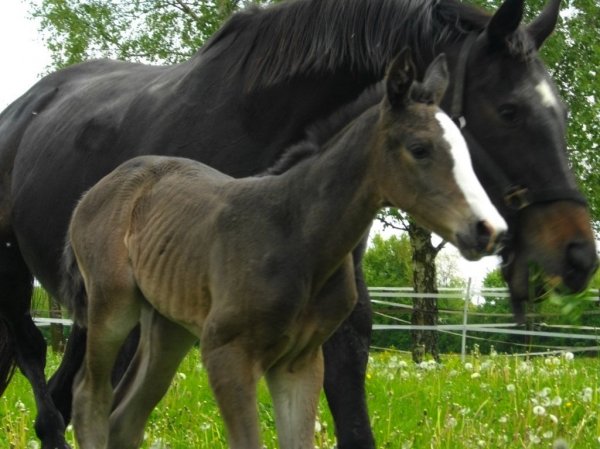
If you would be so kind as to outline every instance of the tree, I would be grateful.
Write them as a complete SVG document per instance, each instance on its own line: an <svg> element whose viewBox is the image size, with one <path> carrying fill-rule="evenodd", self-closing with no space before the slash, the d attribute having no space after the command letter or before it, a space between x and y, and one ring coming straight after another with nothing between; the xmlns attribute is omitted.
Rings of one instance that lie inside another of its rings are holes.
<svg viewBox="0 0 600 449"><path fill-rule="evenodd" d="M406 231L410 240L412 251L412 261L413 273L412 286L416 293L438 293L437 285L436 256L445 245L443 241L437 245L433 245L431 239L431 232L419 226L408 216L395 209L386 209L379 214L378 218L386 227ZM421 362L426 353L430 352L436 361L440 362L437 331L411 330L413 360L417 363ZM436 300L432 298L414 297L413 302L413 311L411 317L411 325L437 325L438 313L438 308Z"/></svg>
<svg viewBox="0 0 600 449"><path fill-rule="evenodd" d="M381 234L376 234L372 239L363 259L363 269L366 282L368 286L397 287L411 286L413 270L411 260L411 247L407 234L394 235L387 239L384 239Z"/></svg>
<svg viewBox="0 0 600 449"><path fill-rule="evenodd" d="M381 234L375 234L372 238L363 258L363 269L365 277L365 281L369 287L404 287L412 284L412 256L410 243L406 232L385 239ZM371 343L374 347L387 348L391 347L402 348L410 348L410 338L407 333L386 331L384 332L374 332ZM403 321L404 313L397 308L385 305L374 305L374 324L397 324ZM410 307L410 302L399 298L398 303Z"/></svg>
<svg viewBox="0 0 600 449"><path fill-rule="evenodd" d="M219 27L235 10L253 4L269 3L269 0L118 0L108 2L101 0L31 0L32 15L40 20L42 36L51 53L54 68L60 68L90 59L104 57L150 63L176 63L188 59Z"/></svg>

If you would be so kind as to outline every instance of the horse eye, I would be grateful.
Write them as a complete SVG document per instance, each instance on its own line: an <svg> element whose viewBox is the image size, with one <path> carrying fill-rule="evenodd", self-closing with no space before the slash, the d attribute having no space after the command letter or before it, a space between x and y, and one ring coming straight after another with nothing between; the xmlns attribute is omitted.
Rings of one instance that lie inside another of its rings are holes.
<svg viewBox="0 0 600 449"><path fill-rule="evenodd" d="M407 148L414 159L421 160L430 157L431 151L432 150L428 147L423 145L412 145Z"/></svg>
<svg viewBox="0 0 600 449"><path fill-rule="evenodd" d="M515 104L502 104L498 109L498 114L502 120L508 123L515 123L518 119L518 110Z"/></svg>

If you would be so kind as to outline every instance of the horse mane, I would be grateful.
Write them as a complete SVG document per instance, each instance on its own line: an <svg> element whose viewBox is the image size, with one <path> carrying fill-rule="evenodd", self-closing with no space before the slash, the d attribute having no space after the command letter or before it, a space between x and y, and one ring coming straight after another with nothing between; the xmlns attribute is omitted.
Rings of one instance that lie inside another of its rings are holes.
<svg viewBox="0 0 600 449"><path fill-rule="evenodd" d="M283 173L303 161L326 151L327 143L347 125L359 116L366 110L380 102L383 96L384 83L378 83L365 90L357 99L341 107L328 117L312 124L306 129L305 138L301 141L287 148L273 166L266 170L262 175L278 175Z"/></svg>
<svg viewBox="0 0 600 449"><path fill-rule="evenodd" d="M483 30L491 17L489 13L477 7L452 0L291 0L263 8L254 6L233 15L200 51L199 56L211 51L224 51L233 47L240 57L233 60L230 70L245 76L245 85L248 90L278 84L294 77L333 72L342 68L350 75L367 73L380 80L388 61L401 49L406 46L413 48L417 66L423 68L434 55L439 45L459 40L466 34ZM514 52L525 48L523 33L515 33Z"/></svg>

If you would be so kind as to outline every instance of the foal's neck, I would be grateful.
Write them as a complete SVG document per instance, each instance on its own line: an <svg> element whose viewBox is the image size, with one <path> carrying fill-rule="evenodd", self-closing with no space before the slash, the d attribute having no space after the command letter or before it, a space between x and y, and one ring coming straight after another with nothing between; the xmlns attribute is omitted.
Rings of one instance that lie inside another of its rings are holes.
<svg viewBox="0 0 600 449"><path fill-rule="evenodd" d="M304 246L315 256L317 266L324 265L339 264L357 245L369 227L382 203L379 193L376 174L377 156L373 150L380 107L376 106L369 109L334 137L319 154L297 165L281 176L281 181L285 183L289 206L299 211L298 217Z"/></svg>

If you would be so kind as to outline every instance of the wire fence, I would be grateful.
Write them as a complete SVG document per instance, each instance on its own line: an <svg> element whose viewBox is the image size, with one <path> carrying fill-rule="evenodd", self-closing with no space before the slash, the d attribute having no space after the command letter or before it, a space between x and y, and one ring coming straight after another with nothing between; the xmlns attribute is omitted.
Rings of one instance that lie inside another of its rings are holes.
<svg viewBox="0 0 600 449"><path fill-rule="evenodd" d="M520 347L529 355L568 351L575 352L600 352L600 327L569 324L548 324L540 320L560 314L528 314L529 317L538 319L533 329L525 329L515 324L511 313L481 311L479 307L472 307L488 299L508 301L509 293L505 288L487 288L471 289L469 282L465 288L440 288L438 293L417 293L410 287L373 287L369 288L374 314L394 324L373 324L373 330L377 332L390 332L433 331L461 338L461 355L464 359L466 352L466 341L495 342L493 335L512 335L532 337L536 339L557 338L573 341L589 342L589 346L581 346L581 343L570 345L554 345L511 342L511 346ZM433 300L439 305L439 300L456 301L463 307L437 308L438 315L452 317L432 325L411 324L410 316L413 311L412 301L416 298ZM69 327L72 323L70 319L64 318L55 310L44 310L40 308L50 303L50 299L41 298L34 302L38 308L33 314L35 324L40 327L55 326ZM598 290L590 290L582 300L598 303L600 295ZM600 314L600 309L587 311L585 315ZM485 318L500 322L484 323ZM448 320L461 322L444 324ZM496 340L500 343L507 342Z"/></svg>
<svg viewBox="0 0 600 449"><path fill-rule="evenodd" d="M538 344L511 342L512 346L523 348L522 352L512 355L523 355L550 354L564 351L577 352L598 352L600 348L600 327L569 324L547 324L541 319L556 318L561 313L532 313L527 315L529 319L534 320L529 329L519 326L514 322L512 313L485 312L474 306L483 303L487 298L508 301L509 293L506 288L487 288L471 289L469 282L465 288L440 288L438 293L417 293L410 287L373 287L369 289L375 315L387 319L395 324L373 324L373 330L402 332L419 331L434 331L461 337L461 356L464 360L466 354L467 340L493 342L498 340L488 338L492 335L513 335L530 337L536 341L552 338L588 342L589 346L569 345ZM411 324L410 316L414 309L412 302L415 298L419 299L428 298L438 303L441 299L463 303L462 307L444 308L437 308L438 315L453 317L452 321L457 321L462 316L461 322L446 324L441 323L431 325ZM588 292L578 300L599 303L599 291L595 289ZM586 315L600 314L600 310L586 310ZM484 323L485 318L500 322ZM410 318L403 320L402 316Z"/></svg>

